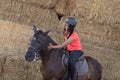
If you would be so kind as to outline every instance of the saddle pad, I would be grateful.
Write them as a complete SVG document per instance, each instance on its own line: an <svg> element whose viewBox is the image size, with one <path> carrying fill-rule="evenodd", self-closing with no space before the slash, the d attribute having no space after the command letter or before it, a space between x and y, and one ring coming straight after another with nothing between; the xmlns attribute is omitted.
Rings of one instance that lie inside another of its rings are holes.
<svg viewBox="0 0 120 80"><path fill-rule="evenodd" d="M84 58L83 60L79 61L78 61L75 63L76 71L78 74L79 75L83 75L87 73L88 71L88 65L86 59Z"/></svg>

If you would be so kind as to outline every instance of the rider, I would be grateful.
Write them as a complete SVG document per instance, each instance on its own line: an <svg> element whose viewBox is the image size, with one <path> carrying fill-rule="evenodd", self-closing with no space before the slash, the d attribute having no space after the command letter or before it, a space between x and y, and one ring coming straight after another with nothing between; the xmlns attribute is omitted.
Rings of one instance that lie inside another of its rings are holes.
<svg viewBox="0 0 120 80"><path fill-rule="evenodd" d="M69 50L70 57L69 61L70 61L69 67L70 71L70 74L71 80L75 80L75 68L74 64L76 61L83 53L81 50L81 43L79 38L75 30L74 29L77 23L78 22L74 19L76 18L70 17L68 18L67 18L65 22L66 22L65 25L64 30L65 42L59 45L53 45L50 43L48 47L49 51L51 49L60 48L64 48L65 46L68 52Z"/></svg>

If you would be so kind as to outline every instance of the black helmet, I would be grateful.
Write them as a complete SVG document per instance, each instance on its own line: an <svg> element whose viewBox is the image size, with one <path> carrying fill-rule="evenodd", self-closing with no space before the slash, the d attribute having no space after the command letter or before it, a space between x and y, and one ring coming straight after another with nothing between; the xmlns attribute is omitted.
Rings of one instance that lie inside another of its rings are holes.
<svg viewBox="0 0 120 80"><path fill-rule="evenodd" d="M68 18L67 18L65 22L71 25L76 26L77 22L75 19L76 18L70 17Z"/></svg>

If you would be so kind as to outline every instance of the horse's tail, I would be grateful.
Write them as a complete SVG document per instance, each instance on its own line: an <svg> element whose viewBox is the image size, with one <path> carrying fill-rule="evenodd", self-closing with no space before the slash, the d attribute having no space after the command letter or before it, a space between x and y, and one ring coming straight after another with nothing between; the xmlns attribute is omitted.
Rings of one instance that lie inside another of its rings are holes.
<svg viewBox="0 0 120 80"><path fill-rule="evenodd" d="M102 67L100 63L96 60L93 58L89 56L85 56L86 61L87 60L89 68L89 71L90 75L89 76L90 80L101 80L102 74Z"/></svg>

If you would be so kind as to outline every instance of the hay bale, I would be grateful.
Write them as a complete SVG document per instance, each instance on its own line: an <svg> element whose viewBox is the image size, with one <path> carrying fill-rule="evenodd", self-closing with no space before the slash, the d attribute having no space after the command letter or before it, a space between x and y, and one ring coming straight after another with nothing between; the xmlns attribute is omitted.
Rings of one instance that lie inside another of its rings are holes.
<svg viewBox="0 0 120 80"><path fill-rule="evenodd" d="M34 24L41 27L47 27L47 28L49 27L54 28L56 27L58 23L58 19L57 15L53 9L48 9L55 6L56 0L42 0L38 1L39 0L33 0L29 1L24 0L20 1L22 0L3 0L1 1L0 2L0 19L5 20L13 21L13 22L22 24L32 26ZM45 8L40 6L41 3L42 5L43 6L48 5L50 6L51 4L51 7ZM47 1L47 3L45 2Z"/></svg>

